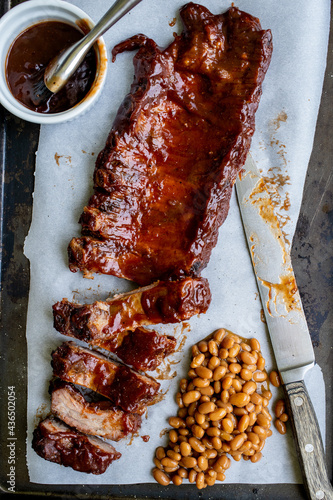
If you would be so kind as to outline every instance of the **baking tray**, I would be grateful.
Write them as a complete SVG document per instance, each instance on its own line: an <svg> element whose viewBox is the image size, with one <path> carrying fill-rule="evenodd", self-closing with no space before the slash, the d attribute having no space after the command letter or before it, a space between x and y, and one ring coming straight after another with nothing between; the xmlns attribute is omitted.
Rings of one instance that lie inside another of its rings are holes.
<svg viewBox="0 0 333 500"><path fill-rule="evenodd" d="M210 499L270 500L305 499L305 491L302 485L280 484L257 485L253 484L240 485L222 484L199 491L192 485L162 487L157 484L119 485L41 485L29 483L26 461L26 438L27 426L26 417L27 395L27 349L25 333L29 286L29 263L23 253L23 246L31 221L34 184L35 153L38 146L39 126L20 120L9 113L0 104L0 160L1 182L0 187L1 289L0 358L0 479L0 491L2 498L12 497L13 493L8 491L10 460L15 464L15 494L22 496L49 496L53 498L73 498L152 499L159 498L176 500L193 498ZM313 151L310 160L299 218L292 247L292 260L316 354L316 359L323 371L326 388L326 411L327 419L325 442L329 475L332 480L332 424L331 417L333 410L332 385L332 364L333 291L332 264L333 215L332 176L333 152L332 128L333 118L333 38L331 29L327 65ZM0 15L23 0L0 0ZM8 428L8 408L12 409L15 402L15 427ZM15 446L10 449L7 443L15 441Z"/></svg>

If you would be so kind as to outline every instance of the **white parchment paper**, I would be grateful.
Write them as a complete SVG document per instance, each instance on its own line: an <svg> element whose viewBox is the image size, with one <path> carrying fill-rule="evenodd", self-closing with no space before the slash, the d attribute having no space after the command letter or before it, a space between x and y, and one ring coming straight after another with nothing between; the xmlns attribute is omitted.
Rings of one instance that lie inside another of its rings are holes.
<svg viewBox="0 0 333 500"><path fill-rule="evenodd" d="M64 297L88 302L130 289L134 286L127 281L107 276L97 276L92 280L84 279L80 273L72 274L67 267L67 246L71 238L80 235L79 216L92 193L92 177L96 156L103 147L118 107L128 90L133 76L132 53L119 55L115 64L109 64L107 80L103 93L95 106L83 116L69 123L42 127L37 158L32 224L25 245L25 253L31 263L31 281L27 325L28 357L28 415L27 460L31 482L47 484L120 484L153 482L151 472L155 448L166 443L166 436L159 435L168 425L168 418L178 412L174 399L180 377L185 375L188 367L190 346L222 325L242 336L259 338L269 371L275 365L265 325L261 320L261 305L244 236L237 204L233 194L228 218L220 230L219 242L203 275L209 279L213 299L208 314L190 319L189 328L161 326L160 333L175 333L180 339L184 334L188 337L182 350L171 357L171 373L178 372L174 379L161 381L164 400L150 408L138 436L115 444L116 449L122 453L122 458L111 465L105 474L98 476L83 474L43 460L30 448L37 413L48 412L50 404L48 385L52 376L51 351L66 339L53 329L52 304ZM260 18L262 27L272 29L274 48L272 62L264 83L263 94L256 120L256 131L252 145L252 154L273 189L272 193L287 237L291 242L300 207L303 186L312 145L325 67L330 15L330 0L239 0L236 6ZM182 30L177 10L186 2L182 0L144 0L139 5L104 36L110 53L115 44L136 33L143 33L155 39L160 46L167 46L173 39L173 32ZM268 439L260 463L234 462L227 472L226 482L286 483L302 482L290 431L282 437L274 428L272 437ZM325 423L324 386L320 369L317 365L305 380L323 432ZM97 21L112 3L102 0L72 0ZM231 5L230 0L205 0L204 4L214 13L221 13ZM283 395L275 391L274 401ZM144 434L151 436L148 442L143 441ZM170 25L176 16L176 26Z"/></svg>

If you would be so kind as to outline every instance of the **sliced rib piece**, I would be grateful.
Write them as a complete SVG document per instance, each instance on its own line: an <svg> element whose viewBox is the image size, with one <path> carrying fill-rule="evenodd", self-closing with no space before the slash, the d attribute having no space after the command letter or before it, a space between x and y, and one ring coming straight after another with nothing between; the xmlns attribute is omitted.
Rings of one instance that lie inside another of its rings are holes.
<svg viewBox="0 0 333 500"><path fill-rule="evenodd" d="M94 402L88 402L78 389L71 384L58 379L52 384L51 401L51 412L68 425L75 428L79 431L91 435L98 436L115 441L118 441L126 436L135 432L140 428L142 419L140 415L133 413L128 413L106 400Z"/></svg>
<svg viewBox="0 0 333 500"><path fill-rule="evenodd" d="M93 345L102 347L112 352L116 352L121 346L126 334L126 330L134 330L141 326L162 323L174 323L189 319L193 315L206 312L210 303L211 297L208 281L203 278L188 278L174 282L161 282L109 299L104 302L98 301L92 304L84 305L74 304L65 299L53 305L54 326L60 333L83 340Z"/></svg>
<svg viewBox="0 0 333 500"><path fill-rule="evenodd" d="M165 357L174 352L177 342L175 338L167 335L160 335L155 331L142 328L137 328L133 332L129 332L124 336L121 344L115 351L118 357L125 363L131 365L135 370L150 371L155 370L165 358Z"/></svg>
<svg viewBox="0 0 333 500"><path fill-rule="evenodd" d="M142 414L145 410L147 405L155 404L159 399L158 392L160 385L157 381L150 377L141 374L104 356L100 353L82 347L77 345L73 342L65 342L54 351L52 353L52 364L54 375L66 381L89 388L106 397L125 411L138 413Z"/></svg>
<svg viewBox="0 0 333 500"><path fill-rule="evenodd" d="M112 52L114 57L121 51L139 49L134 58L135 77L130 92L120 107L104 149L97 158L94 175L94 192L80 219L83 237L72 239L69 246L69 266L72 271L99 272L129 279L142 285L151 283L157 279L177 279L187 276L196 276L207 265L211 252L217 241L219 227L227 216L233 184L245 161L255 126L255 115L262 91L261 86L273 52L270 30L262 30L258 19L233 7L223 14L214 15L201 5L189 3L180 10L185 30L165 50L161 50L154 41L142 35L137 35L117 45Z"/></svg>
<svg viewBox="0 0 333 500"><path fill-rule="evenodd" d="M87 436L74 429L69 427L56 418L48 417L38 425L33 434L32 446L38 455L47 460L53 462L72 468L77 471L95 474L102 474L113 461L120 458L121 454L115 450L113 446L105 442L98 438Z"/></svg>

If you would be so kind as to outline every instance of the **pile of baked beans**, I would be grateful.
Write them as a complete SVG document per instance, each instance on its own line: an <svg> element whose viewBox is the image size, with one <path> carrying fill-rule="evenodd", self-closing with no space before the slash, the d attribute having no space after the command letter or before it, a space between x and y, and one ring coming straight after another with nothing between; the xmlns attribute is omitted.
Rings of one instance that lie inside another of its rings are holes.
<svg viewBox="0 0 333 500"><path fill-rule="evenodd" d="M268 407L272 394L266 383L268 378L265 368L265 360L262 356L258 340L254 338L246 340L224 329L219 329L206 339L193 346L191 362L187 377L180 380L180 390L176 396L179 408L177 416L169 418L169 424L172 428L169 432L169 441L166 448L160 447L156 449L153 473L155 480L162 485L168 485L171 481L178 486L186 479L201 489L225 479L225 471L230 467L231 461L228 455L237 461L242 459L257 463L261 458L266 438L273 434L270 428L272 419Z"/></svg>

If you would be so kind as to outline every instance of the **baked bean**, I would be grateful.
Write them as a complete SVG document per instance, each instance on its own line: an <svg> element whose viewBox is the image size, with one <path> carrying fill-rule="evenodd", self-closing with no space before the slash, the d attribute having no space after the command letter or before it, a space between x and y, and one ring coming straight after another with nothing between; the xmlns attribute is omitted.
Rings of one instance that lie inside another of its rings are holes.
<svg viewBox="0 0 333 500"><path fill-rule="evenodd" d="M201 439L204 436L205 432L203 428L199 425L192 425L191 429L192 433L197 439Z"/></svg>
<svg viewBox="0 0 333 500"><path fill-rule="evenodd" d="M214 340L219 343L221 342L226 334L226 333L225 329L219 329L215 331L213 335Z"/></svg>
<svg viewBox="0 0 333 500"><path fill-rule="evenodd" d="M223 439L223 440L228 442L232 440L232 435L226 431L225 430L221 430L221 434L220 435L221 439Z"/></svg>
<svg viewBox="0 0 333 500"><path fill-rule="evenodd" d="M166 455L165 451L163 447L158 447L155 452L156 457L159 461L160 460L166 456Z"/></svg>
<svg viewBox="0 0 333 500"><path fill-rule="evenodd" d="M217 473L216 479L220 481L224 481L226 477L224 473Z"/></svg>
<svg viewBox="0 0 333 500"><path fill-rule="evenodd" d="M170 417L169 420L169 425L172 427L177 429L181 427L185 427L186 426L185 422L182 418L176 417Z"/></svg>
<svg viewBox="0 0 333 500"><path fill-rule="evenodd" d="M254 392L251 396L250 398L251 404L252 402L255 406L256 405L262 404L262 398L258 393Z"/></svg>
<svg viewBox="0 0 333 500"><path fill-rule="evenodd" d="M272 434L273 433L271 429L267 429L266 434L267 432L267 437L270 437Z"/></svg>
<svg viewBox="0 0 333 500"><path fill-rule="evenodd" d="M227 368L225 366L219 365L214 369L213 376L213 380L215 381L219 381L224 377L227 372Z"/></svg>
<svg viewBox="0 0 333 500"><path fill-rule="evenodd" d="M214 449L219 450L222 448L222 442L220 438L218 437L213 437L211 441L214 448Z"/></svg>
<svg viewBox="0 0 333 500"><path fill-rule="evenodd" d="M193 469L192 468L189 472L188 478L190 483L194 483L196 480L197 472Z"/></svg>
<svg viewBox="0 0 333 500"><path fill-rule="evenodd" d="M156 481L160 484L164 486L166 486L170 484L170 478L162 471L157 468L153 470L153 476Z"/></svg>
<svg viewBox="0 0 333 500"><path fill-rule="evenodd" d="M209 397L213 395L214 393L214 388L212 386L208 386L208 387L199 388L200 393L205 396L209 396Z"/></svg>
<svg viewBox="0 0 333 500"><path fill-rule="evenodd" d="M222 389L221 381L219 380L214 382L214 390L215 394L220 394Z"/></svg>
<svg viewBox="0 0 333 500"><path fill-rule="evenodd" d="M259 436L257 436L259 435L253 432L249 432L247 435L248 439L249 440L255 445L259 444L260 440Z"/></svg>
<svg viewBox="0 0 333 500"><path fill-rule="evenodd" d="M208 350L208 343L205 341L200 341L198 344L198 349L201 351L199 352L206 353Z"/></svg>
<svg viewBox="0 0 333 500"><path fill-rule="evenodd" d="M202 471L206 471L208 468L208 462L207 458L203 455L201 455L197 458L197 462L198 466Z"/></svg>
<svg viewBox="0 0 333 500"><path fill-rule="evenodd" d="M242 384L239 379L233 379L232 383L232 387L234 388L236 392L241 392L242 390Z"/></svg>
<svg viewBox="0 0 333 500"><path fill-rule="evenodd" d="M196 477L196 485L198 489L200 489L204 488L205 484L205 477L203 472L199 472Z"/></svg>
<svg viewBox="0 0 333 500"><path fill-rule="evenodd" d="M175 484L177 486L181 485L183 481L183 478L177 474L175 474L174 476L173 474L172 480L173 484Z"/></svg>
<svg viewBox="0 0 333 500"><path fill-rule="evenodd" d="M188 373L188 377L191 379L195 378L196 377L196 373L194 369L190 369Z"/></svg>
<svg viewBox="0 0 333 500"><path fill-rule="evenodd" d="M223 419L221 422L223 430L227 433L231 434L234 429L234 426L232 420L229 418L223 418Z"/></svg>
<svg viewBox="0 0 333 500"><path fill-rule="evenodd" d="M213 371L208 368L201 365L195 369L196 372L199 377L205 379L211 379L213 375Z"/></svg>
<svg viewBox="0 0 333 500"><path fill-rule="evenodd" d="M205 455L208 460L210 460L216 458L217 455L217 451L214 449L206 449L203 453L204 457Z"/></svg>
<svg viewBox="0 0 333 500"><path fill-rule="evenodd" d="M253 426L257 419L257 416L255 412L253 412L249 414L249 427Z"/></svg>
<svg viewBox="0 0 333 500"><path fill-rule="evenodd" d="M263 357L259 357L258 361L257 362L257 366L258 370L259 370L263 371L265 367L265 359Z"/></svg>
<svg viewBox="0 0 333 500"><path fill-rule="evenodd" d="M182 378L184 379L181 379L180 384L180 391L183 392L181 393L186 392L188 381L186 378Z"/></svg>
<svg viewBox="0 0 333 500"><path fill-rule="evenodd" d="M216 404L210 401L211 402L205 402L199 405L198 409L199 413L206 414L208 414L212 412L216 409Z"/></svg>
<svg viewBox="0 0 333 500"><path fill-rule="evenodd" d="M196 451L200 453L203 453L205 450L205 445L198 439L194 437L190 437L188 441L192 448Z"/></svg>
<svg viewBox="0 0 333 500"><path fill-rule="evenodd" d="M267 428L270 426L270 422L268 418L261 413L262 414L258 414L257 419L257 421L258 425L266 429Z"/></svg>
<svg viewBox="0 0 333 500"><path fill-rule="evenodd" d="M191 390L193 391L186 392L182 397L184 405L188 405L195 401L199 400L201 396L201 393L197 390Z"/></svg>
<svg viewBox="0 0 333 500"><path fill-rule="evenodd" d="M179 468L177 472L178 475L182 478L188 478L188 471L184 468Z"/></svg>
<svg viewBox="0 0 333 500"><path fill-rule="evenodd" d="M210 427L206 430L206 434L210 437L215 437L220 436L221 431L220 430L218 427Z"/></svg>
<svg viewBox="0 0 333 500"><path fill-rule="evenodd" d="M225 376L222 381L222 386L223 390L227 390L231 387L233 378L229 375L227 376Z"/></svg>
<svg viewBox="0 0 333 500"><path fill-rule="evenodd" d="M240 432L243 432L248 428L249 424L250 418L248 414L244 414L240 419L238 423L238 427L237 427Z"/></svg>
<svg viewBox="0 0 333 500"><path fill-rule="evenodd" d="M229 369L232 374L233 373L237 374L238 373L241 371L242 367L239 363L235 362L231 363L230 362Z"/></svg>
<svg viewBox="0 0 333 500"><path fill-rule="evenodd" d="M237 434L230 442L231 450L235 451L242 446L245 440L245 437L242 435L244 434Z"/></svg>
<svg viewBox="0 0 333 500"><path fill-rule="evenodd" d="M189 430L184 428L180 428L182 429L178 429L178 434L181 436L187 436L189 434ZM179 436L178 439L179 441Z"/></svg>
<svg viewBox="0 0 333 500"><path fill-rule="evenodd" d="M207 365L210 370L213 370L221 364L219 357L215 356L211 357Z"/></svg>
<svg viewBox="0 0 333 500"><path fill-rule="evenodd" d="M272 418L267 408L266 407L262 409L262 414L266 416L269 421L273 420L272 419Z"/></svg>
<svg viewBox="0 0 333 500"><path fill-rule="evenodd" d="M246 351L242 351L240 354L241 361L246 364L249 365L256 364L256 360L255 356L253 356L250 352Z"/></svg>
<svg viewBox="0 0 333 500"><path fill-rule="evenodd" d="M205 355L201 352L200 354L194 357L192 362L190 366L194 369L200 366L203 362L205 358Z"/></svg>
<svg viewBox="0 0 333 500"><path fill-rule="evenodd" d="M284 400L281 399L276 402L275 409L275 415L278 419L284 412L285 414L285 404Z"/></svg>
<svg viewBox="0 0 333 500"><path fill-rule="evenodd" d="M218 347L215 341L214 340L210 340L208 343L208 348L211 355L216 356L218 355Z"/></svg>
<svg viewBox="0 0 333 500"><path fill-rule="evenodd" d="M252 455L251 459L250 459L252 463L255 463L262 459L262 453L260 452L258 452L253 455Z"/></svg>
<svg viewBox="0 0 333 500"><path fill-rule="evenodd" d="M161 465L162 463L163 467L167 468L167 467L171 468L178 467L178 461L175 460L168 457L166 457L161 460Z"/></svg>
<svg viewBox="0 0 333 500"><path fill-rule="evenodd" d="M259 371L258 369L253 375L253 380L256 382L262 382L267 379L267 373L263 371Z"/></svg>
<svg viewBox="0 0 333 500"><path fill-rule="evenodd" d="M241 347L239 344L235 344L234 346L229 349L229 353L228 353L230 358L234 358L239 354Z"/></svg>
<svg viewBox="0 0 333 500"><path fill-rule="evenodd" d="M282 420L278 419L276 419L274 423L276 428L280 434L285 434L287 429L285 424Z"/></svg>
<svg viewBox="0 0 333 500"><path fill-rule="evenodd" d="M228 335L226 336L225 336L221 343L222 348L229 350L233 346L235 342L233 338L229 335Z"/></svg>
<svg viewBox="0 0 333 500"><path fill-rule="evenodd" d="M273 386L278 387L281 385L279 376L277 372L278 371L272 370L269 375L269 379Z"/></svg>
<svg viewBox="0 0 333 500"><path fill-rule="evenodd" d="M243 368L242 368L240 372L240 377L245 381L250 381L252 378L252 372L250 370Z"/></svg>
<svg viewBox="0 0 333 500"><path fill-rule="evenodd" d="M259 341L255 338L251 338L249 342L249 344L252 350L257 351L259 352L260 350L260 345Z"/></svg>
<svg viewBox="0 0 333 500"><path fill-rule="evenodd" d="M270 391L267 389L263 389L262 392L262 396L268 400L268 401L272 398L272 394L271 391Z"/></svg>
<svg viewBox="0 0 333 500"><path fill-rule="evenodd" d="M216 481L216 477L213 477L208 474L210 473L206 474L205 475L205 484L209 485L207 486L212 486L214 485Z"/></svg>
<svg viewBox="0 0 333 500"><path fill-rule="evenodd" d="M163 470L163 467L160 461L161 460L159 460L155 457L154 457L153 461L155 465L158 469Z"/></svg>
<svg viewBox="0 0 333 500"><path fill-rule="evenodd" d="M289 418L287 413L282 413L279 418L282 422L284 422L288 421Z"/></svg>
<svg viewBox="0 0 333 500"><path fill-rule="evenodd" d="M187 457L188 456L192 453L192 449L190 444L187 442L184 442L180 443L180 452L183 457Z"/></svg>
<svg viewBox="0 0 333 500"><path fill-rule="evenodd" d="M267 435L266 430L262 427L258 425L255 425L253 428L253 432L257 434L258 435L260 439L266 439Z"/></svg>
<svg viewBox="0 0 333 500"><path fill-rule="evenodd" d="M248 413L246 409L246 407L242 408L240 408L234 407L233 409L233 413L235 416L242 417L243 415L247 415Z"/></svg>
<svg viewBox="0 0 333 500"><path fill-rule="evenodd" d="M194 468L197 464L197 461L195 457L191 456L183 456L180 462L181 465L186 468L190 469Z"/></svg>
<svg viewBox="0 0 333 500"><path fill-rule="evenodd" d="M218 354L219 358L221 358L223 360L227 359L229 354L229 353L228 349L224 348L220 348Z"/></svg>
<svg viewBox="0 0 333 500"><path fill-rule="evenodd" d="M209 417L211 421L215 421L220 420L226 415L226 409L224 408L218 408L213 411L214 412L209 413Z"/></svg>
<svg viewBox="0 0 333 500"><path fill-rule="evenodd" d="M169 439L172 443L176 443L178 440L178 435L177 431L173 430L170 430L169 433Z"/></svg>
<svg viewBox="0 0 333 500"><path fill-rule="evenodd" d="M247 405L250 401L250 396L247 394L243 392L238 392L238 393L231 395L229 399L230 403L238 407L243 407Z"/></svg>
<svg viewBox="0 0 333 500"><path fill-rule="evenodd" d="M242 392L247 394L251 395L256 391L257 385L254 381L250 380L243 385Z"/></svg>

